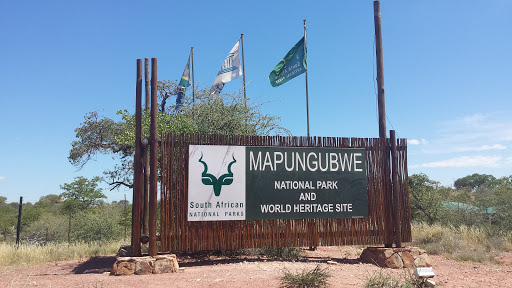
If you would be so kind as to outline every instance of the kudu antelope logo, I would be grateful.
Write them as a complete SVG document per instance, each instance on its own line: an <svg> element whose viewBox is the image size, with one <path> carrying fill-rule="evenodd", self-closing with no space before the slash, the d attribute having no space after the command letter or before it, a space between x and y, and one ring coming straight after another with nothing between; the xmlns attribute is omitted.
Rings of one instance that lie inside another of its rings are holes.
<svg viewBox="0 0 512 288"><path fill-rule="evenodd" d="M201 175L202 177L202 183L205 185L213 185L214 192L215 196L219 196L223 185L225 186L230 185L233 183L233 174L231 170L231 166L236 162L236 160L233 153L233 161L229 163L228 168L228 173L226 174L221 175L218 179L213 175L208 173L208 168L207 164L203 161L202 162L203 155L201 152L201 156L198 162L202 163L204 166L204 170Z"/></svg>

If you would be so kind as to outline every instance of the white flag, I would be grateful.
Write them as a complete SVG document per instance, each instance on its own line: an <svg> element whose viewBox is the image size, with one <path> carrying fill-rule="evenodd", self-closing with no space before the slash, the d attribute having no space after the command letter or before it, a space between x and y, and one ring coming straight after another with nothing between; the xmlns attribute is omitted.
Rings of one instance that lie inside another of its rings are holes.
<svg viewBox="0 0 512 288"><path fill-rule="evenodd" d="M209 94L219 94L223 88L225 83L235 79L242 75L242 72L240 62L240 56L239 49L240 41L238 41L232 49L224 61L218 74L214 81Z"/></svg>

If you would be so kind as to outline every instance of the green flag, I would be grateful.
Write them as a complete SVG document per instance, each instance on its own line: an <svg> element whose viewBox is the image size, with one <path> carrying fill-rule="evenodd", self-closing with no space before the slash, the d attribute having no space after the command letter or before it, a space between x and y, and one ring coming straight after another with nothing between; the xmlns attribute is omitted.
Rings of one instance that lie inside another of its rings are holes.
<svg viewBox="0 0 512 288"><path fill-rule="evenodd" d="M185 68L185 69L178 85L182 87L187 88L189 85L190 87L190 54Z"/></svg>
<svg viewBox="0 0 512 288"><path fill-rule="evenodd" d="M305 46L304 48L304 36L286 55L275 67L271 72L269 76L270 83L274 88L285 83L295 77L303 73L307 70L307 51Z"/></svg>

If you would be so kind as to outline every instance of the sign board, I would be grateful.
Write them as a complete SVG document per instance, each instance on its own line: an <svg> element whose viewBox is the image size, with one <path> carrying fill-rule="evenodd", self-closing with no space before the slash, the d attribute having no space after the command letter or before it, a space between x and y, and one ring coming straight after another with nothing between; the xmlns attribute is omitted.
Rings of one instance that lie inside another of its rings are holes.
<svg viewBox="0 0 512 288"><path fill-rule="evenodd" d="M368 217L368 204L366 178L366 149L349 148L279 147L196 145L189 145L188 217L188 221L250 220L267 219L356 218Z"/></svg>

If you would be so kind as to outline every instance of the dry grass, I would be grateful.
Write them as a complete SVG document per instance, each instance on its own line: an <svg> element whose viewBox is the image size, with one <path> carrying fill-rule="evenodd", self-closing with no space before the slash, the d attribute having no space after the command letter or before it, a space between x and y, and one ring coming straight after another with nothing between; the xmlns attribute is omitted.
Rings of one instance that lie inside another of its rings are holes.
<svg viewBox="0 0 512 288"><path fill-rule="evenodd" d="M115 254L123 243L120 242L111 242L107 243L75 243L71 244L63 243L51 243L43 246L29 245L21 245L18 247L12 244L0 243L0 269L19 268L34 266L42 263L55 262L64 260L81 259L90 257Z"/></svg>
<svg viewBox="0 0 512 288"><path fill-rule="evenodd" d="M494 257L502 251L510 251L512 247L512 235L510 232L499 235L490 235L483 230L477 227L460 226L460 227L433 225L428 225L424 223L417 223L413 225L412 234L414 243L424 248L430 254L437 254L460 261L468 261L484 263L487 262L495 262Z"/></svg>

